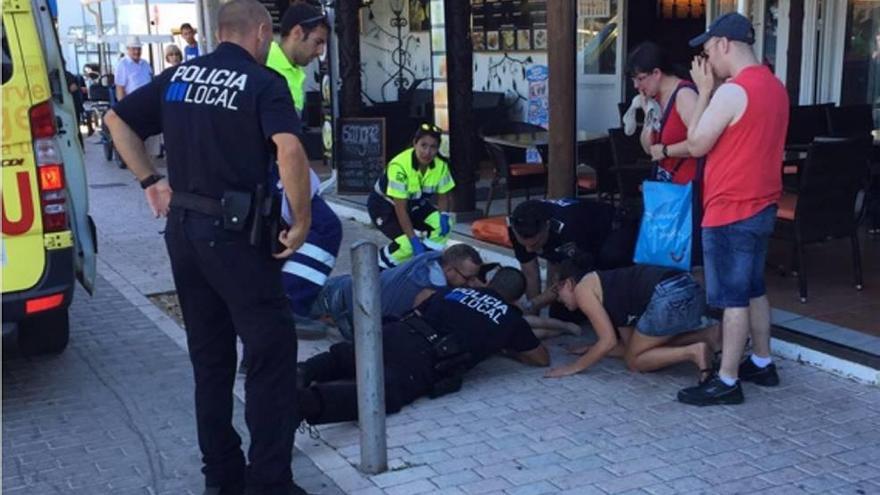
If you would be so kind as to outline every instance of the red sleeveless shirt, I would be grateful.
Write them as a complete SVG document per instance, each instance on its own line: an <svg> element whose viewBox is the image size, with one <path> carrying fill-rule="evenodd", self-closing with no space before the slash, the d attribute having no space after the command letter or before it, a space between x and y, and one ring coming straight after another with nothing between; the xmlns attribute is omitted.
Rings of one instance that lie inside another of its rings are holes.
<svg viewBox="0 0 880 495"><path fill-rule="evenodd" d="M687 140L688 129L681 117L675 105L675 98L678 94L673 94L667 104L668 109L663 110L669 113L659 133L655 132L651 141L655 144L664 144L668 146ZM672 175L672 182L678 184L686 184L695 178L697 162L697 158L668 157L660 161L659 165ZM679 91L696 91L693 83L686 81L681 81L678 86Z"/></svg>
<svg viewBox="0 0 880 495"><path fill-rule="evenodd" d="M747 96L747 107L739 121L724 130L708 154L704 174L703 204L704 208L702 227L713 227L727 225L751 217L768 206L775 204L781 195L782 187L782 161L789 114L789 98L784 86L765 65L756 65L745 68L728 82L742 86Z"/></svg>

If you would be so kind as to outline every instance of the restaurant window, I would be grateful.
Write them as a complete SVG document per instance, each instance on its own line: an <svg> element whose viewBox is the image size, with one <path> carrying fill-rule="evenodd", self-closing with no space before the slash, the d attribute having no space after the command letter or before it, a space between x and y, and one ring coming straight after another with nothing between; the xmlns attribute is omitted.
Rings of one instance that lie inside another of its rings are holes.
<svg viewBox="0 0 880 495"><path fill-rule="evenodd" d="M851 104L869 103L873 105L875 127L880 126L880 0L849 0L847 7L846 30L844 46L843 72L840 103L844 105Z"/></svg>
<svg viewBox="0 0 880 495"><path fill-rule="evenodd" d="M584 61L584 74L605 74L612 75L616 73L617 53L617 38L620 32L619 0L578 0L577 23L577 43L578 51L583 53Z"/></svg>

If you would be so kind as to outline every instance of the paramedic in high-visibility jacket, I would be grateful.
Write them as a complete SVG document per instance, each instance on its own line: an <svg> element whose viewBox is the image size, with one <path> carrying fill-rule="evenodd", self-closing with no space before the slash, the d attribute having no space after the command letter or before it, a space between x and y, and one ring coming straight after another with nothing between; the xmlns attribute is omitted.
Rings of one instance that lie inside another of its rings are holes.
<svg viewBox="0 0 880 495"><path fill-rule="evenodd" d="M392 241L379 252L379 265L381 269L394 267L416 255L432 250L439 251L445 247L454 222L449 212L449 201L448 194L455 186L448 164L438 153L442 130L434 124L422 123L414 133L413 146L401 152L390 161L384 174L377 181L368 199L368 210L373 224ZM437 208L429 201L433 194L437 195Z"/></svg>
<svg viewBox="0 0 880 495"><path fill-rule="evenodd" d="M314 324L308 317L310 308L333 270L342 240L342 225L338 217L320 195L320 181L316 173L309 169L312 221L306 241L285 263L282 269L282 282L297 324L298 338L321 338L327 329L323 324ZM323 53L330 30L328 20L319 9L303 2L290 6L284 13L280 22L281 40L270 44L266 65L285 78L297 112L301 116L304 105L306 72L302 69ZM294 222L280 184L277 191L284 201L282 208L283 219L290 226Z"/></svg>

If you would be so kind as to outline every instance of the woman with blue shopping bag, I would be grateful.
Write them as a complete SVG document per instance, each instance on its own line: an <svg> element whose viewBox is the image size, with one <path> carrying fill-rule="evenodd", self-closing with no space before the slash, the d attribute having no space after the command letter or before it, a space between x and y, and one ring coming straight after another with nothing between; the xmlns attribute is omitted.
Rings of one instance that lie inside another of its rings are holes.
<svg viewBox="0 0 880 495"><path fill-rule="evenodd" d="M659 119L645 124L640 139L642 146L655 162L653 180L643 182L644 211L635 253L634 262L642 264L651 264L686 270L699 263L699 231L695 213L699 216L698 186L700 166L697 159L689 155L687 147L687 131L690 117L697 99L696 88L691 82L674 75L664 51L655 43L645 42L636 47L628 58L628 68L636 88L645 100L654 98L663 110Z"/></svg>

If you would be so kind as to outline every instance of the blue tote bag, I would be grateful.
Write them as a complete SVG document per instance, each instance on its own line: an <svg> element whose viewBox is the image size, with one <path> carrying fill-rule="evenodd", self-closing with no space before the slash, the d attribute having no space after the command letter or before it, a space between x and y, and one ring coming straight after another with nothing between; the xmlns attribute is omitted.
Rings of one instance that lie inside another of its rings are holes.
<svg viewBox="0 0 880 495"><path fill-rule="evenodd" d="M638 264L646 264L662 266L688 271L691 269L693 238L693 183L682 185L669 182L644 181L642 185L643 191L644 211L635 250L634 262Z"/></svg>

